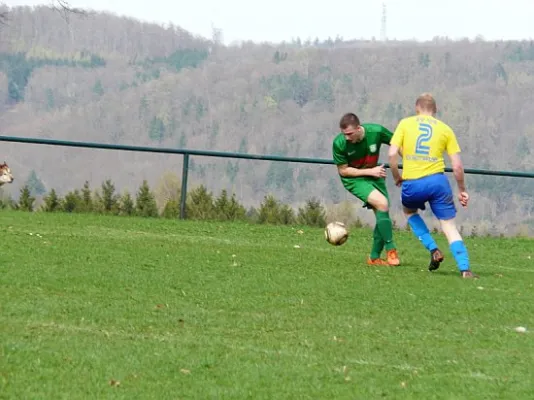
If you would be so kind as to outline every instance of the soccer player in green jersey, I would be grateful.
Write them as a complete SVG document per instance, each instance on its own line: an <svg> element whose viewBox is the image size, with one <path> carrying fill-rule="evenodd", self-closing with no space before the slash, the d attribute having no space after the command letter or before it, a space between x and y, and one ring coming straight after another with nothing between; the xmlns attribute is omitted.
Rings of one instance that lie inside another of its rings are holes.
<svg viewBox="0 0 534 400"><path fill-rule="evenodd" d="M376 224L374 229L372 249L367 261L367 265L398 266L400 262L393 238L393 231L392 222L389 215L389 197L385 182L386 172L383 165L378 165L378 161L381 144L390 144L393 133L379 124L361 124L359 119L354 113L347 113L340 120L340 125L341 132L333 139L333 158L343 185L347 190L362 201L365 207L373 210L376 218ZM385 246L387 254L387 261L379 258Z"/></svg>

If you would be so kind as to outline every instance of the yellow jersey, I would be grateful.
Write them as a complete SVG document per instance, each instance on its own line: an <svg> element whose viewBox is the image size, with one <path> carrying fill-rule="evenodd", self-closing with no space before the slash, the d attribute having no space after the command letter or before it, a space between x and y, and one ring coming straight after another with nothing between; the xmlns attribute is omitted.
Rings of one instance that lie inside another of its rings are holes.
<svg viewBox="0 0 534 400"><path fill-rule="evenodd" d="M452 129L445 123L431 116L421 116L417 115L405 118L399 122L391 140L391 145L395 145L402 150L403 164L402 178L405 180L418 179L425 176L444 172L445 166L443 155L445 151L450 155L457 153L461 151L455 135Z"/></svg>

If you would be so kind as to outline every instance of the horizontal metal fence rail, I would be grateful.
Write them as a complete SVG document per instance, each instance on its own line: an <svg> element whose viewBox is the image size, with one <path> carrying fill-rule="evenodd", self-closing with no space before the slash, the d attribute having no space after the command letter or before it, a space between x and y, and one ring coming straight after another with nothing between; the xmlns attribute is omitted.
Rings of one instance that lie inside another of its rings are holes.
<svg viewBox="0 0 534 400"><path fill-rule="evenodd" d="M182 182L180 212L180 218L185 219L187 185L190 156L201 156L239 159L273 161L288 162L311 164L333 165L335 163L330 159L308 158L291 157L271 155L258 155L242 153L199 150L139 146L97 143L93 142L73 141L38 138L4 136L0 136L0 141L6 142L56 146L108 150L142 152L172 154L178 154L183 155ZM465 168L465 174L525 178L534 178L534 172L503 171L499 171ZM446 168L445 172L452 172L452 168ZM385 167L389 167L388 163L384 163ZM398 168L403 168L401 163Z"/></svg>

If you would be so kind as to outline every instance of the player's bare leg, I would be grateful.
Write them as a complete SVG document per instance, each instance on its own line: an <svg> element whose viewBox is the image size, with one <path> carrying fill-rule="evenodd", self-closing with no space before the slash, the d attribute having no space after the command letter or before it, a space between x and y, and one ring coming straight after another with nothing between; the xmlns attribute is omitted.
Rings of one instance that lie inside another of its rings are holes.
<svg viewBox="0 0 534 400"><path fill-rule="evenodd" d="M444 255L443 254L432 237L424 221L417 212L419 211L403 207L404 213L412 230L412 231L427 249L430 253L430 262L428 268L429 271L435 271L439 268L444 259Z"/></svg>
<svg viewBox="0 0 534 400"><path fill-rule="evenodd" d="M477 278L479 277L471 272L468 254L467 250L464 245L462 237L457 228L454 218L447 220L440 220L441 227L447 239L460 271L462 278Z"/></svg>
<svg viewBox="0 0 534 400"><path fill-rule="evenodd" d="M393 238L393 226L389 214L389 204L388 200L379 190L375 189L369 195L366 202L373 207L376 219L376 226L384 242L384 245L387 252L387 263L391 266L396 266L400 265L400 261Z"/></svg>

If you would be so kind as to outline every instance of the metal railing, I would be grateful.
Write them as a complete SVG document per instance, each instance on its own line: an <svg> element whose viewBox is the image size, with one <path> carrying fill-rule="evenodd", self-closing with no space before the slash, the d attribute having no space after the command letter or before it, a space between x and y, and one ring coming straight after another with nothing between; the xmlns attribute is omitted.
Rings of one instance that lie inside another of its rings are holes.
<svg viewBox="0 0 534 400"><path fill-rule="evenodd" d="M272 155L256 155L243 153L182 149L153 147L111 144L89 142L20 137L0 136L0 141L7 142L32 144L95 149L126 151L173 154L179 154L183 155L182 179L181 186L180 213L180 218L185 220L186 214L186 210L187 188L190 156L200 156L226 158L254 160L275 161L314 164L332 165L335 163L330 159L308 158L289 157ZM468 174L524 178L534 178L534 172L498 171L466 168L464 173ZM452 172L452 168L446 168L445 172ZM389 167L387 163L384 163L385 167ZM403 168L401 163L398 168Z"/></svg>

